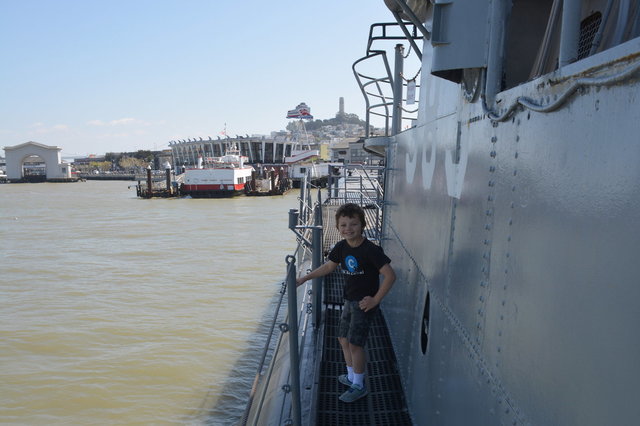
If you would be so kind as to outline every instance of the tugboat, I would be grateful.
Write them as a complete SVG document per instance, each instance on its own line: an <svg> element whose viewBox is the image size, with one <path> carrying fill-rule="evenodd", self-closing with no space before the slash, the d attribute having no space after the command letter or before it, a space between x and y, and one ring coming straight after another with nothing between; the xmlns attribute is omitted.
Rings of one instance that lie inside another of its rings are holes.
<svg viewBox="0 0 640 426"><path fill-rule="evenodd" d="M247 157L241 155L237 147L233 146L227 150L224 156L220 157L206 157L198 156L197 168L190 168L185 170L183 183L181 184L180 193L193 198L214 198L231 197L243 194L245 189L245 184L250 181L253 167L246 165Z"/></svg>

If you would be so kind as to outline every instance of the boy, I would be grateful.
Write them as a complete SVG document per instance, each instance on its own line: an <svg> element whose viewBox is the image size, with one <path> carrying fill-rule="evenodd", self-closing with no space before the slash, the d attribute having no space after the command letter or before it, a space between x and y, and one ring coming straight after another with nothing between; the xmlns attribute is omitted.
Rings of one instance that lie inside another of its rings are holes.
<svg viewBox="0 0 640 426"><path fill-rule="evenodd" d="M371 322L379 304L391 288L395 280L395 273L390 264L390 260L384 253L382 248L371 242L362 235L366 224L363 208L355 204L345 204L338 208L335 216L336 226L344 240L337 243L330 253L326 263L297 280L297 285L301 285L305 281L332 273L340 263L341 270L346 276L346 284L344 290L345 301L339 327L339 340L346 364L347 373L338 377L339 382L350 387L339 398L344 402L352 402L365 396L368 392L364 385L364 376L366 364L366 356L364 348ZM379 274L383 275L383 281L379 286Z"/></svg>

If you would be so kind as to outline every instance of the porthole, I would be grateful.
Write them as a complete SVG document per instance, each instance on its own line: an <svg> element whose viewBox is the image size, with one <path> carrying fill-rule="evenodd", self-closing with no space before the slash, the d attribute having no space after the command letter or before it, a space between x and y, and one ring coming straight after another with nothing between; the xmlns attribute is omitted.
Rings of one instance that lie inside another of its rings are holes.
<svg viewBox="0 0 640 426"><path fill-rule="evenodd" d="M429 334L430 310L430 295L428 291L427 293L424 310L422 319L421 334L421 349L423 354L426 354L428 342Z"/></svg>

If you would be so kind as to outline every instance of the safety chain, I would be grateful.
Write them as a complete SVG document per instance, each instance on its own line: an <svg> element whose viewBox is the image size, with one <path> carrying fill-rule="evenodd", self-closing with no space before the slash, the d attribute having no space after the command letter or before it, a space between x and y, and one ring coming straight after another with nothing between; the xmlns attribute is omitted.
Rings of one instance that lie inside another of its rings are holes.
<svg viewBox="0 0 640 426"><path fill-rule="evenodd" d="M415 81L421 72L421 68L423 67L420 67L420 68L417 72L414 77L410 79L406 79L403 73L400 73L400 75L405 82L414 81Z"/></svg>

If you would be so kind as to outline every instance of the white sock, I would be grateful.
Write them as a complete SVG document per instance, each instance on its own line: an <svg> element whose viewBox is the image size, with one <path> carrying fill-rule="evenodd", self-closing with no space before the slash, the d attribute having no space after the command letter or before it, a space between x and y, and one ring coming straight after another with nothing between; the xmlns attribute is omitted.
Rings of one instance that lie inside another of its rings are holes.
<svg viewBox="0 0 640 426"><path fill-rule="evenodd" d="M352 381L353 384L356 384L362 387L364 387L364 373L360 374L356 373L354 373L354 377Z"/></svg>
<svg viewBox="0 0 640 426"><path fill-rule="evenodd" d="M354 367L346 365L347 371L347 376L349 380L349 381L353 382L354 378L354 373L353 368Z"/></svg>

